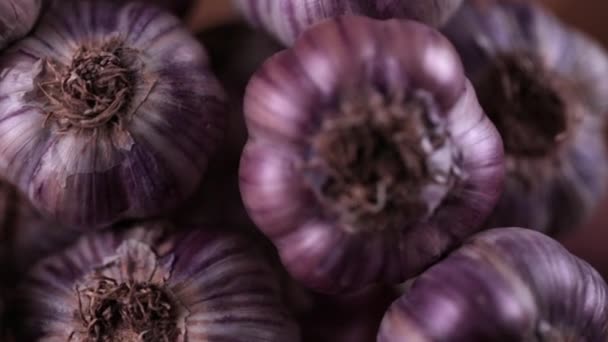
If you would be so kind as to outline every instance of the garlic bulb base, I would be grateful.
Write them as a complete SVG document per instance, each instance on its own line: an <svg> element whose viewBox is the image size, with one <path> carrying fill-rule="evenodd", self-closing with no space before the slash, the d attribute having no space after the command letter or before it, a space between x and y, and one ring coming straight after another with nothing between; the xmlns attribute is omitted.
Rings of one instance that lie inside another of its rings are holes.
<svg viewBox="0 0 608 342"><path fill-rule="evenodd" d="M568 110L561 80L547 71L537 59L531 56L519 55L503 55L498 57L482 74L481 79L477 82L479 102L502 134L506 153L525 158L542 158L550 154L557 149L568 133L574 112Z"/></svg>
<svg viewBox="0 0 608 342"><path fill-rule="evenodd" d="M343 229L348 232L357 233L390 230L397 231L405 226L410 226L421 220L428 219L448 193L462 178L462 172L459 165L461 152L454 146L430 94L424 91L417 91L407 95L402 93L385 95L375 88L366 91L355 91L356 95L345 96L336 113L329 112L325 115L318 132L312 137L312 153L306 164L306 175L319 201L328 212L328 216L337 216Z"/></svg>
<svg viewBox="0 0 608 342"><path fill-rule="evenodd" d="M119 283L114 278L98 278L94 287L87 288L78 290L78 295L88 297L89 306L85 308L79 308L79 313L87 332L88 337L84 340L97 341L112 341L135 342L146 341L175 341L179 333L176 323L175 305L167 294L165 289L154 284L140 283Z"/></svg>
<svg viewBox="0 0 608 342"><path fill-rule="evenodd" d="M186 309L179 304L165 283L166 270L157 268L159 263L158 256L148 244L128 239L117 250L111 261L83 276L86 280L75 287L73 295L78 301L75 325L80 325L81 329L75 328L70 336L80 341L114 341L133 342L162 341L175 342L180 334L178 323ZM125 267L133 277L127 279L117 276Z"/></svg>
<svg viewBox="0 0 608 342"><path fill-rule="evenodd" d="M135 106L129 102L134 98L135 81L141 79L141 71L137 64L139 51L126 47L123 39L113 37L104 41L82 45L74 54L70 65L63 65L59 62L46 60L45 69L38 81L38 87L46 97L48 118L56 120L61 130L65 130L74 127L78 129L98 128L112 122L119 124L128 117L129 110Z"/></svg>
<svg viewBox="0 0 608 342"><path fill-rule="evenodd" d="M293 48L280 52L267 60L250 80L243 104L249 137L240 162L239 185L245 207L256 225L277 247L283 264L294 278L309 288L328 293L350 292L380 281L399 283L422 271L479 228L499 196L504 173L503 145L497 131L481 109L469 81L465 77L458 56L448 41L435 30L416 22L401 20L378 21L364 17L346 16L318 24L303 34Z"/></svg>

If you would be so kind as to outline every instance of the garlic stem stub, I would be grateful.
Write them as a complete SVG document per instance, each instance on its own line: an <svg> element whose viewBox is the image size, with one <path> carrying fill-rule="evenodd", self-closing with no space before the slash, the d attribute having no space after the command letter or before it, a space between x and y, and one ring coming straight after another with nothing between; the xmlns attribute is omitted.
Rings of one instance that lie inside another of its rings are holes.
<svg viewBox="0 0 608 342"><path fill-rule="evenodd" d="M449 42L435 30L417 22L399 20L379 21L363 17L347 16L321 23L303 34L294 47L272 56L251 79L245 96L244 109L250 138L245 148L240 165L240 189L248 212L258 226L277 246L284 264L294 277L308 287L329 292L357 289L382 279L392 282L400 282L421 271L448 250L476 231L499 197L504 171L502 142L495 128L481 110L472 88L464 76L459 59Z"/></svg>
<svg viewBox="0 0 608 342"><path fill-rule="evenodd" d="M88 341L156 342L215 341L272 342L299 341L298 329L286 312L281 300L277 276L262 255L251 245L246 237L210 227L188 227L178 233L166 234L163 223L146 223L122 232L101 232L84 237L72 247L39 263L31 272L23 287L23 296L28 330L40 341Z"/></svg>
<svg viewBox="0 0 608 342"><path fill-rule="evenodd" d="M15 41L23 37L32 29L39 17L42 4L42 0L2 0L0 3L0 51L8 46Z"/></svg>
<svg viewBox="0 0 608 342"><path fill-rule="evenodd" d="M608 55L599 45L575 30L570 29L540 7L530 2L498 0L473 0L465 3L444 30L462 57L467 75L475 87L480 103L501 134L505 147L507 174L505 190L487 224L488 227L509 226L531 227L552 235L581 226L606 193L608 174L608 156L604 131L608 110Z"/></svg>
<svg viewBox="0 0 608 342"><path fill-rule="evenodd" d="M119 3L111 1L57 1L50 3L35 31L0 57L0 149L0 172L26 195L37 208L66 225L90 228L102 227L122 219L157 216L176 207L196 188L212 154L222 137L225 123L226 102L223 90L209 69L206 52L181 24L179 20L156 7L139 2Z"/></svg>
<svg viewBox="0 0 608 342"><path fill-rule="evenodd" d="M384 19L399 18L416 20L435 27L440 27L452 16L461 5L464 0L328 0L233 0L236 6L249 22L256 26L260 26L284 44L290 46L308 28L326 19L346 15L359 15L377 19Z"/></svg>
<svg viewBox="0 0 608 342"><path fill-rule="evenodd" d="M392 304L385 316L378 335L378 342L416 341L421 342L455 341L478 342L493 341L499 342L524 341L552 342L557 341L606 341L608 337L608 287L599 274L588 264L570 253L556 241L536 231L519 228L497 228L480 233L469 240L459 249L418 277L406 294Z"/></svg>

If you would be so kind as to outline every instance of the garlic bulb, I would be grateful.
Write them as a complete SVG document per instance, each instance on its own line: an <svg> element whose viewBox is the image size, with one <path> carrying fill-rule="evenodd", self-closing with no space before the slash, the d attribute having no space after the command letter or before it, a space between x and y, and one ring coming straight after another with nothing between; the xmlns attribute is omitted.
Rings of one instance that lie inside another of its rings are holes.
<svg viewBox="0 0 608 342"><path fill-rule="evenodd" d="M378 19L403 18L417 20L433 26L438 27L445 23L462 4L463 0L322 0L312 0L308 1L296 0L233 0L236 6L251 23L257 26L261 26L284 44L290 46L302 32L311 26L328 18L333 18L343 15L360 15Z"/></svg>
<svg viewBox="0 0 608 342"><path fill-rule="evenodd" d="M2 0L0 3L0 51L6 47L11 43L25 36L33 27L37 20L40 13L41 5L41 0Z"/></svg>
<svg viewBox="0 0 608 342"><path fill-rule="evenodd" d="M398 20L382 21L352 16L324 22L304 33L293 48L280 52L267 61L251 80L246 93L244 108L250 137L243 154L240 168L240 188L246 208L256 224L276 244L285 266L298 281L317 290L332 292L360 288L382 279L398 283L422 270L463 239L477 230L492 208L500 193L504 168L502 145L499 135L478 104L473 90L464 76L459 59L449 42L433 29L415 22Z"/></svg>
<svg viewBox="0 0 608 342"><path fill-rule="evenodd" d="M378 337L378 342L417 341L464 341L468 342L505 341L537 341L541 342L568 341L606 341L608 337L608 288L601 276L590 266L570 253L557 242L539 232L518 228L502 228L483 232L472 238L459 249L421 275L408 292L393 304L385 316Z"/></svg>
<svg viewBox="0 0 608 342"><path fill-rule="evenodd" d="M101 1L58 1L51 2L33 35L20 42L0 58L0 125L0 172L25 193L36 207L62 223L73 226L92 228L108 225L120 219L156 216L176 207L194 190L207 166L208 160L222 136L226 106L223 91L209 70L207 56L200 44L182 27L178 19L153 6L137 2L121 3Z"/></svg>
<svg viewBox="0 0 608 342"><path fill-rule="evenodd" d="M297 328L287 315L281 301L276 275L245 237L212 229L199 227L189 228L180 233L164 234L162 225L152 223L121 232L106 232L84 237L76 244L62 253L44 260L31 271L23 293L27 313L26 322L29 331L40 341L116 341L129 342L166 341L171 342L190 341L295 342L299 340Z"/></svg>
<svg viewBox="0 0 608 342"><path fill-rule="evenodd" d="M608 55L599 46L578 32L569 28L531 2L500 0L473 0L467 2L445 28L445 32L462 56L466 71L476 90L480 103L501 134L505 147L507 174L505 190L487 226L520 226L531 227L552 234L577 227L584 222L606 192L608 173L608 158L603 129L608 111Z"/></svg>

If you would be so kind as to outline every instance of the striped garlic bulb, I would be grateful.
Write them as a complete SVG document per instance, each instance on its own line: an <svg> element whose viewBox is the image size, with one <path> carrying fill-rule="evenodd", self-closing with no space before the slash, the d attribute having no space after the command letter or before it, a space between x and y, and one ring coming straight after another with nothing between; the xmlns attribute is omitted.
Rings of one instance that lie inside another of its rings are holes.
<svg viewBox="0 0 608 342"><path fill-rule="evenodd" d="M27 327L39 341L54 342L76 341L169 342L216 342L225 341L258 342L274 342L299 341L298 330L287 315L281 301L277 278L272 269L245 237L223 231L218 233L212 229L198 227L167 235L163 233L163 223L151 223L120 232L106 232L84 237L64 252L40 262L31 272L24 287Z"/></svg>
<svg viewBox="0 0 608 342"><path fill-rule="evenodd" d="M291 45L301 33L311 26L327 18L333 18L343 15L360 15L378 19L401 18L417 20L436 27L442 26L460 6L463 0L312 0L308 1L298 0L233 0L242 13L252 24L262 27L285 45Z"/></svg>
<svg viewBox="0 0 608 342"><path fill-rule="evenodd" d="M177 18L155 6L140 2L56 0L50 2L37 28L31 35L0 55L0 141L0 173L19 188L40 211L66 225L90 229L104 227L123 219L155 217L173 210L194 191L207 167L209 159L222 137L225 123L226 101L223 90L209 69L207 53Z"/></svg>
<svg viewBox="0 0 608 342"><path fill-rule="evenodd" d="M598 342L608 340L608 287L602 278L590 265L571 254L556 241L538 232L520 228L499 228L480 233L472 238L459 249L418 277L402 297L394 302L384 317L378 337L378 342L444 342L511 342L515 341L556 342Z"/></svg>
<svg viewBox="0 0 608 342"><path fill-rule="evenodd" d="M418 274L479 229L501 194L504 172L503 148L500 136L479 105L474 91L465 76L458 56L449 42L436 30L414 21L396 20L381 21L359 16L346 16L323 22L304 33L293 47L278 53L266 61L250 80L244 100L244 110L249 136L240 163L240 189L246 209L255 223L277 246L283 263L292 276L307 286L323 292L338 292L359 289L379 281L400 282Z"/></svg>
<svg viewBox="0 0 608 342"><path fill-rule="evenodd" d="M481 105L502 136L505 148L506 170L505 189L486 227L513 226L530 227L552 235L578 227L586 221L606 193L608 185L608 154L604 129L608 111L608 54L600 45L557 19L533 1L491 0L470 0L465 3L443 30L454 45L462 58L466 74L474 86Z"/></svg>

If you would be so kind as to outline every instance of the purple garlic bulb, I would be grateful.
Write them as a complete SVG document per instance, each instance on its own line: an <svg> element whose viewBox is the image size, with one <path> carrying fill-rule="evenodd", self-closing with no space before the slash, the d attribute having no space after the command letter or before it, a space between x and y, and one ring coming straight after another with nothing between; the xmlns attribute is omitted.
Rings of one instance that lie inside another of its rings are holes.
<svg viewBox="0 0 608 342"><path fill-rule="evenodd" d="M34 26L39 16L42 3L42 0L2 0L0 3L0 50L2 50L13 42L25 36Z"/></svg>
<svg viewBox="0 0 608 342"><path fill-rule="evenodd" d="M396 342L409 341L430 342L449 341L453 342L572 341L588 342L608 340L608 288L601 276L589 265L571 254L556 241L538 232L519 228L501 228L483 232L473 237L459 249L418 277L406 294L393 303L383 319L377 342Z"/></svg>
<svg viewBox="0 0 608 342"><path fill-rule="evenodd" d="M448 41L434 29L412 21L392 20L384 22L362 17L351 16L327 21L304 33L294 47L272 56L251 79L245 98L244 109L250 137L243 154L240 169L240 188L246 208L256 224L276 245L285 266L296 279L317 290L332 292L359 288L382 279L392 282L402 281L421 271L478 229L500 194L504 168L501 138L477 102L474 91L465 77L458 56Z"/></svg>
<svg viewBox="0 0 608 342"><path fill-rule="evenodd" d="M6 52L0 59L0 68L4 70L0 75L0 172L33 202L35 207L65 225L91 228L102 227L123 219L157 216L175 208L193 192L223 134L226 106L223 90L209 69L206 52L181 24L179 20L156 7L139 2L119 3L111 1L57 1L50 3L35 32Z"/></svg>
<svg viewBox="0 0 608 342"><path fill-rule="evenodd" d="M379 19L402 18L420 21L433 26L438 27L445 23L462 4L463 0L327 0L233 0L236 6L252 24L262 27L285 45L291 46L298 37L307 29L317 23L329 18L333 18L344 15L359 15Z"/></svg>
<svg viewBox="0 0 608 342"><path fill-rule="evenodd" d="M507 226L533 227L545 233L554 234L579 226L586 220L606 192L608 173L608 153L603 129L608 111L608 55L599 45L576 31L567 27L533 2L498 0L473 0L465 3L444 30L462 57L467 75L475 87L481 106L500 132L504 142L507 172L505 190L487 224L488 227Z"/></svg>
<svg viewBox="0 0 608 342"><path fill-rule="evenodd" d="M163 225L145 224L122 232L103 232L84 237L64 252L40 262L31 272L22 289L26 310L26 324L29 331L41 341L68 341L174 342L197 341L274 342L299 341L298 329L288 315L280 297L277 276L267 262L245 236L202 227L192 227L178 233L164 234Z"/></svg>

